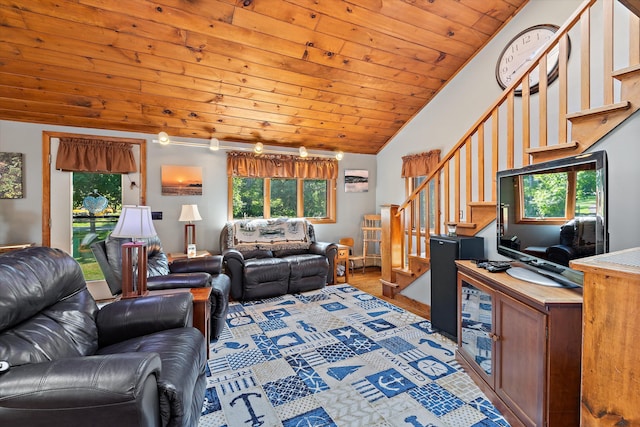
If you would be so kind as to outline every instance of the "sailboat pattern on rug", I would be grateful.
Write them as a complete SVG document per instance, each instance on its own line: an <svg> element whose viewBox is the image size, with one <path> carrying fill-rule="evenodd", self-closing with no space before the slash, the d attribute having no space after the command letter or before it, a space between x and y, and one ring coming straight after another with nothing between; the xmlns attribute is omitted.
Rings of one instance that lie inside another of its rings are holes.
<svg viewBox="0 0 640 427"><path fill-rule="evenodd" d="M348 285L336 285L316 291L241 304L231 303L225 329L218 342L212 342L210 358L207 365L207 389L199 427L281 426L288 427L330 426L349 427L502 426L509 424L454 360L454 343L432 331L430 323L422 318Z"/></svg>

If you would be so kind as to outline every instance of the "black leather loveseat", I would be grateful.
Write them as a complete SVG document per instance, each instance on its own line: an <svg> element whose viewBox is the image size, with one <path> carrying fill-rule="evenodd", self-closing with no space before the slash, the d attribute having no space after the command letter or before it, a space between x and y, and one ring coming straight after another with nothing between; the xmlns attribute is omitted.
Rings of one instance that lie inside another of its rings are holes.
<svg viewBox="0 0 640 427"><path fill-rule="evenodd" d="M334 282L334 264L338 246L334 243L317 242L313 225L302 218L280 218L276 219L237 220L226 223L221 232L220 239L220 246L224 257L225 271L231 278L231 297L241 301L266 298L318 289Z"/></svg>
<svg viewBox="0 0 640 427"><path fill-rule="evenodd" d="M0 426L197 426L204 398L206 353L204 338L198 330L192 327L192 295L188 292L116 301L99 310L87 288L80 268L76 261L61 250L44 247L34 247L0 255L0 360L8 363L10 369L0 372Z"/></svg>

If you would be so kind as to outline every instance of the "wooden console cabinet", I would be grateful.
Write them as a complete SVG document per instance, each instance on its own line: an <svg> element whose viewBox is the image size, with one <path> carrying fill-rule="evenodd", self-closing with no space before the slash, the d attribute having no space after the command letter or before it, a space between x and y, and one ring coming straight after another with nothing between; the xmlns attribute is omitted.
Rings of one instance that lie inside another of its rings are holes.
<svg viewBox="0 0 640 427"><path fill-rule="evenodd" d="M525 282L511 277L505 273L491 273L477 267L470 261L456 261L458 268L458 347L456 358L483 391L513 426L579 426L582 304L581 290L550 287Z"/></svg>
<svg viewBox="0 0 640 427"><path fill-rule="evenodd" d="M582 372L581 426L640 426L640 329L638 325L640 318L640 247L571 261L571 267L584 272L584 310Z"/></svg>

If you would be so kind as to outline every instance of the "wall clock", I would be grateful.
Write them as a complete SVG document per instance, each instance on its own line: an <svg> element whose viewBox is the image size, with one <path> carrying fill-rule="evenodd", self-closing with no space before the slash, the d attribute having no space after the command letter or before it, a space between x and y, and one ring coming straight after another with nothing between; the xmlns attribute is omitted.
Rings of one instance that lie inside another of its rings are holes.
<svg viewBox="0 0 640 427"><path fill-rule="evenodd" d="M528 68L532 60L544 45L552 38L559 27L554 25L543 24L530 27L519 33L510 41L506 45L499 57L496 66L496 76L498 84L504 89L508 86ZM558 77L559 59L559 47L557 44L547 57L547 81L549 85L552 82ZM538 66L529 75L529 81L530 93L536 93L539 88L539 77ZM521 95L521 88L520 86L515 90L515 95Z"/></svg>

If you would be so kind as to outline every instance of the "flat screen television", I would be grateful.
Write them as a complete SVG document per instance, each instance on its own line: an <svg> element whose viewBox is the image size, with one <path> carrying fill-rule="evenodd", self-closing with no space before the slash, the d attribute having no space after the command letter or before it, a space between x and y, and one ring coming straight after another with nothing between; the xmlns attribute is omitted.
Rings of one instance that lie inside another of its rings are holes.
<svg viewBox="0 0 640 427"><path fill-rule="evenodd" d="M516 261L507 272L515 277L542 285L557 286L582 286L582 273L569 269L569 262L574 259L608 252L607 209L607 166L606 151L596 151L510 170L498 171L497 178L498 211L497 216L497 252Z"/></svg>

